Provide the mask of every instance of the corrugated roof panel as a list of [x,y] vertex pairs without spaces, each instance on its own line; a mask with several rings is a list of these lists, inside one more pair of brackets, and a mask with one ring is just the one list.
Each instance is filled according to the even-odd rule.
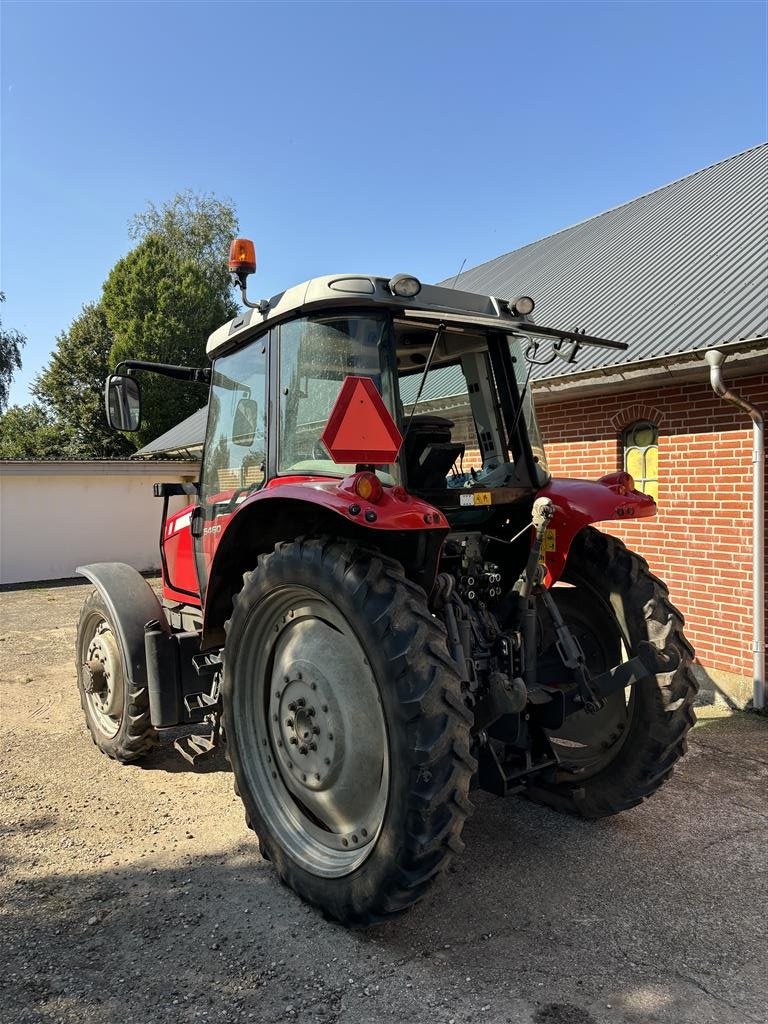
[[206,428],[208,407],[206,405],[150,443],[137,451],[132,458],[146,457],[198,447],[203,444]]
[[558,377],[588,369],[629,363],[768,333],[768,144],[762,144],[637,199],[460,274],[457,287],[509,299],[528,293],[536,299],[535,320],[542,325],[581,330],[630,343],[626,354],[596,349],[583,349],[574,367],[558,362],[534,370],[533,377]]

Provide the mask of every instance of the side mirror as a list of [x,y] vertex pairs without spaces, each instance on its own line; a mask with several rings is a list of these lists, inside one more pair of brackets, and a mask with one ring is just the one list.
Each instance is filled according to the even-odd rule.
[[110,375],[107,380],[105,390],[105,407],[107,424],[113,429],[128,432],[136,432],[141,424],[141,397],[139,385],[135,378],[126,376]]
[[258,424],[258,406],[255,400],[248,398],[241,398],[236,407],[233,424],[232,435],[232,442],[238,446],[249,447],[253,444]]

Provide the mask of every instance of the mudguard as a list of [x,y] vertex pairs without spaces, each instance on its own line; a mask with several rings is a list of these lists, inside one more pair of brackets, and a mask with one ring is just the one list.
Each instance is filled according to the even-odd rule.
[[89,579],[100,592],[107,606],[120,643],[127,674],[132,683],[139,686],[147,685],[148,679],[145,649],[145,624],[152,620],[158,620],[164,633],[170,632],[164,612],[154,591],[136,569],[126,563],[95,563],[75,568],[76,573]]
[[537,497],[549,497],[555,505],[556,511],[545,539],[543,554],[547,570],[545,586],[549,587],[559,579],[563,573],[572,541],[580,530],[593,523],[614,520],[624,522],[656,515],[657,507],[653,498],[635,490],[626,490],[627,474],[615,473],[594,481],[553,478],[550,483],[539,491]]

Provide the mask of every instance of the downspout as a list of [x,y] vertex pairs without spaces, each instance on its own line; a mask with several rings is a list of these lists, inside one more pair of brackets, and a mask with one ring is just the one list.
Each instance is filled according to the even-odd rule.
[[765,509],[765,462],[764,419],[759,410],[749,402],[727,389],[722,379],[722,367],[727,357],[722,351],[712,349],[705,354],[705,358],[710,367],[710,383],[716,394],[737,407],[750,416],[753,424],[753,445],[752,468],[753,496],[752,508],[753,520],[753,543],[752,547],[753,567],[753,708],[761,711],[765,709],[766,684],[765,669],[765,576],[764,569],[765,539],[764,523]]

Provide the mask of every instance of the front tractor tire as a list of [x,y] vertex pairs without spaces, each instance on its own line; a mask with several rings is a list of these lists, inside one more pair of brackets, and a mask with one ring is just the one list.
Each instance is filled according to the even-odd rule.
[[528,797],[591,819],[608,816],[638,805],[661,787],[687,749],[686,736],[695,721],[693,703],[698,688],[692,670],[693,650],[683,634],[684,617],[671,603],[666,585],[651,573],[646,562],[618,539],[588,526],[577,535],[571,548],[562,581],[571,585],[551,590],[561,614],[581,644],[589,670],[595,676],[623,660],[639,654],[655,663],[656,674],[610,696],[601,710],[592,715],[583,710],[569,717],[562,728],[548,735],[561,761],[553,782],[533,781],[526,791]]
[[463,847],[459,836],[471,808],[468,798],[470,778],[476,766],[468,748],[471,716],[462,699],[459,678],[447,651],[443,627],[428,611],[425,593],[406,578],[399,563],[349,542],[325,538],[281,543],[246,576],[227,626],[222,694],[228,753],[249,826],[257,833],[262,853],[285,883],[327,915],[349,925],[365,926],[397,915],[422,897],[433,879]]
[[157,742],[157,736],[150,719],[148,691],[146,685],[136,685],[127,676],[120,642],[109,610],[101,594],[94,589],[84,603],[78,624],[76,646],[76,668],[81,704],[94,743],[106,755],[122,763],[134,762],[143,758]]

